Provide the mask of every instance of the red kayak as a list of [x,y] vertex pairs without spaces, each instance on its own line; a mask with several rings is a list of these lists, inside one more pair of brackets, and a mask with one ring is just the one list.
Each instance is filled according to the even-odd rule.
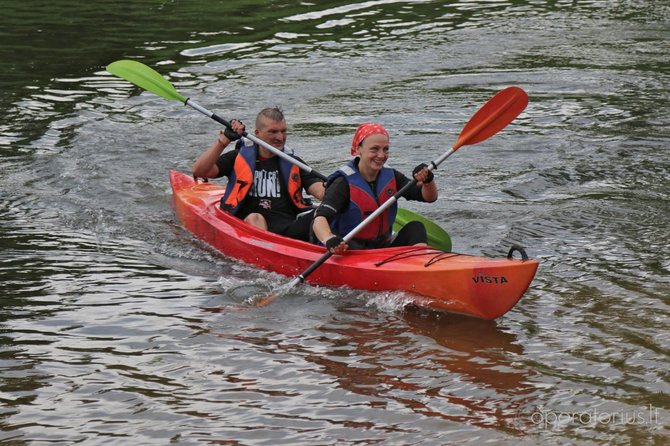
[[[310,283],[334,287],[346,286],[355,289],[378,291],[403,291],[411,294],[416,305],[437,310],[464,314],[485,319],[495,319],[506,313],[517,303],[529,286],[538,268],[539,261],[508,258],[488,258],[441,251],[431,247],[408,247],[367,250],[351,250],[342,255],[333,255],[306,279]],[[325,248],[274,234],[251,226],[220,209],[219,203],[225,187],[219,184],[197,181],[192,176],[176,171],[169,171],[176,215],[183,226],[194,235],[226,255],[263,269],[292,277],[297,276],[325,253]]]

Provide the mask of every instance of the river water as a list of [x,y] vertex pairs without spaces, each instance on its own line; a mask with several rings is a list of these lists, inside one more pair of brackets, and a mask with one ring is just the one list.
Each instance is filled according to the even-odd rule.
[[[67,1],[41,3],[5,0],[0,30],[0,285],[1,289],[0,440],[3,444],[226,444],[249,445],[276,444],[664,444],[670,435],[670,334],[670,161],[670,6],[662,1],[403,1],[397,0],[293,2]],[[328,173],[348,159],[347,147],[356,125],[363,120],[381,121],[391,132],[392,166],[406,171],[447,151],[475,110],[500,89],[515,84],[529,92],[530,105],[512,124],[487,141],[462,148],[436,171],[441,198],[434,204],[406,204],[449,230],[456,252],[498,257],[516,242],[542,263],[527,294],[511,312],[494,322],[418,310],[406,305],[411,296],[301,286],[268,307],[256,310],[241,303],[252,293],[287,281],[219,255],[186,233],[174,219],[167,170],[186,170],[217,135],[218,125],[195,111],[138,89],[104,71],[107,64],[122,57],[142,61],[165,75],[182,93],[226,118],[251,121],[260,107],[281,105],[290,126],[289,144],[318,171]]]

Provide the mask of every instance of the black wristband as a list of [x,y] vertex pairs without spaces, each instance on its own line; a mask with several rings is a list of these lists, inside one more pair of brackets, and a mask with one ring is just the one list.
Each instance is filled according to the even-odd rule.
[[326,248],[329,250],[335,249],[337,247],[343,242],[343,240],[340,236],[334,235],[336,236],[332,237],[326,241]]
[[[415,175],[423,169],[428,167],[426,163],[422,163],[420,164],[414,168],[413,172],[413,176]],[[427,177],[425,181],[423,181],[424,184],[428,184],[434,180],[434,175],[432,171],[429,171]]]
[[235,141],[240,139],[240,135],[232,130],[231,128],[227,127],[222,131],[223,135],[231,141]]

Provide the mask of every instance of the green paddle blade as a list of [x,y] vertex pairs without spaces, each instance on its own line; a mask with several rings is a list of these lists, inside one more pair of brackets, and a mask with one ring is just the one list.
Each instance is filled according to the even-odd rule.
[[397,232],[403,227],[411,221],[419,221],[423,223],[426,228],[428,237],[428,245],[446,252],[451,252],[452,243],[449,234],[441,227],[427,218],[403,208],[398,208],[396,218],[392,229]]
[[112,63],[107,66],[107,71],[134,84],[139,87],[153,93],[166,99],[185,103],[188,99],[177,92],[173,85],[157,72],[151,68],[139,62],[131,60],[119,60]]

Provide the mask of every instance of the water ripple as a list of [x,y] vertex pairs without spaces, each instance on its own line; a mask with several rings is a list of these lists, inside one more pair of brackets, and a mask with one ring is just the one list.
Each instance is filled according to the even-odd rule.
[[[0,442],[71,444],[268,443],[315,444],[393,443],[402,444],[470,444],[663,443],[667,421],[669,278],[667,149],[669,116],[667,63],[669,8],[654,2],[497,2],[378,1],[280,4],[248,2],[136,4],[120,13],[117,5],[76,6],[58,2],[35,9],[17,2],[3,11],[13,30],[0,47],[5,119],[1,125],[0,280],[4,296],[0,316],[0,396],[3,427]],[[262,310],[243,304],[249,295],[276,287],[287,280],[228,259],[191,237],[173,218],[166,168],[186,170],[220,130],[211,120],[111,76],[103,67],[118,57],[142,60],[159,71],[181,91],[224,116],[252,120],[256,109],[279,103],[289,115],[291,146],[322,172],[329,173],[347,159],[351,134],[360,120],[379,119],[391,130],[393,165],[405,172],[446,150],[478,107],[505,85],[518,85],[528,91],[531,104],[517,120],[489,140],[461,150],[437,171],[441,197],[436,203],[410,205],[449,230],[458,251],[501,257],[516,243],[541,261],[536,279],[515,309],[494,323],[416,310],[409,295],[300,286]],[[534,417],[546,413],[627,413],[649,407],[658,411],[657,422],[640,425],[540,425]]]

